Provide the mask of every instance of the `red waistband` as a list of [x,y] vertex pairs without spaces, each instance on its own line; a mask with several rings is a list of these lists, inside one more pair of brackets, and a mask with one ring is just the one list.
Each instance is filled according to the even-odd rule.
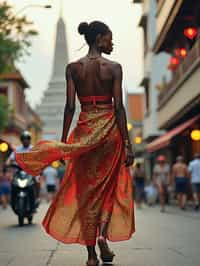
[[79,99],[81,103],[83,103],[92,102],[95,106],[97,101],[99,102],[103,101],[101,102],[112,100],[112,96],[110,95],[103,95],[101,96],[80,96]]

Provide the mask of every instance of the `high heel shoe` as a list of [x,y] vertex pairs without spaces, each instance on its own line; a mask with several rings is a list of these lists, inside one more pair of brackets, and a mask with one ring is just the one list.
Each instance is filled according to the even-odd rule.
[[108,263],[112,262],[115,255],[113,251],[110,250],[107,243],[105,238],[101,236],[100,236],[97,241],[100,251],[101,254],[100,255],[101,258],[104,263]]

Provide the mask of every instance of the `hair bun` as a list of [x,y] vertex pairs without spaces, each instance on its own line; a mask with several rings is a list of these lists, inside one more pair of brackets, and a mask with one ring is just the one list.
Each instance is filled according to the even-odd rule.
[[80,23],[78,27],[78,31],[80,35],[85,35],[88,30],[89,26],[90,25],[86,22],[81,22],[83,23]]

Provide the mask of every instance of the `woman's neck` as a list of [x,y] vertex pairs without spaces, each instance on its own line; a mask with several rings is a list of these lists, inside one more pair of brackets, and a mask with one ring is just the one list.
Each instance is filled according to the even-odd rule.
[[91,46],[89,49],[88,53],[88,57],[93,58],[97,58],[101,56],[101,52],[98,50],[96,46]]

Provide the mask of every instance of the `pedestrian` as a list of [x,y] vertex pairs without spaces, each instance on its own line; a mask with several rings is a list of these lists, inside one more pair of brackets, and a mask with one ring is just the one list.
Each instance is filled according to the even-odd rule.
[[189,181],[189,174],[187,166],[184,162],[182,156],[178,156],[176,159],[176,163],[172,166],[172,169],[171,182],[175,183],[175,188],[176,186],[175,192],[176,190],[178,202],[180,209],[185,210],[186,206],[187,196]]
[[165,211],[165,207],[167,195],[167,185],[169,184],[170,178],[170,169],[169,165],[166,161],[166,157],[163,155],[159,155],[157,158],[156,163],[153,170],[153,181],[156,186],[158,190],[159,196],[159,200],[161,207],[161,212],[163,212]]
[[57,175],[59,182],[60,185],[62,181],[65,173],[66,168],[65,164],[61,161],[60,160],[60,164],[58,168],[57,169]]
[[11,184],[10,186],[11,178],[10,173],[5,165],[2,170],[2,173],[0,173],[0,200],[3,209],[6,209],[10,202]]
[[136,203],[138,208],[140,209],[141,207],[141,205],[144,201],[145,194],[144,190],[145,184],[145,174],[144,169],[138,161],[135,166],[133,174],[135,183],[135,187]]
[[[78,28],[79,33],[83,35],[89,47],[88,54],[75,62],[69,64],[66,69],[67,91],[66,104],[64,114],[63,131],[61,142],[45,140],[40,142],[28,153],[17,154],[18,163],[30,173],[38,174],[48,164],[59,159],[70,159],[62,184],[43,221],[43,226],[48,234],[65,243],[79,243],[87,246],[88,255],[87,266],[95,266],[99,263],[95,249],[96,239],[100,249],[100,256],[103,262],[112,262],[114,254],[108,247],[107,239],[113,241],[128,240],[134,232],[134,219],[132,191],[132,181],[128,167],[133,164],[134,157],[130,140],[128,135],[126,113],[123,105],[122,80],[122,69],[120,65],[103,57],[102,53],[109,54],[113,51],[112,32],[107,25],[98,21],[89,23],[81,23]],[[67,139],[75,108],[76,93],[81,104],[81,112],[76,126]]]
[[153,182],[150,181],[148,185],[147,186],[146,185],[144,189],[145,193],[145,197],[146,203],[150,206],[154,205],[156,203],[158,196],[158,192],[156,188],[156,187]]
[[54,197],[56,192],[57,184],[58,186],[57,174],[57,170],[53,167],[50,164],[49,166],[45,168],[42,174],[43,175],[46,186],[47,196],[47,202],[50,202]]
[[199,210],[200,204],[200,154],[195,154],[194,159],[189,164],[189,171],[191,176],[191,180],[193,196],[194,201],[195,205],[195,210]]

